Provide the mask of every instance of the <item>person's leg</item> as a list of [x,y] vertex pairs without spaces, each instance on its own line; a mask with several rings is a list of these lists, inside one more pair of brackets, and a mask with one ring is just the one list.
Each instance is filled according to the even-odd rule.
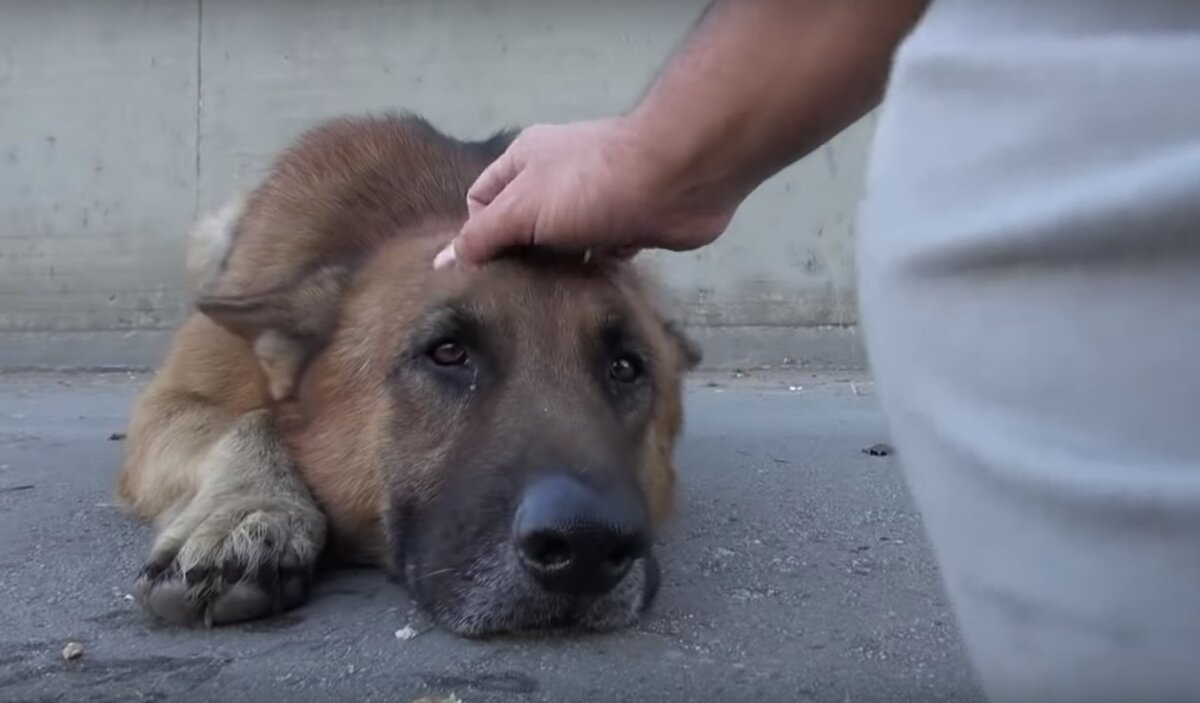
[[1200,701],[1200,88],[1200,4],[1157,4],[1168,20],[1130,33],[1092,29],[1065,36],[980,27],[978,33],[945,31],[965,2],[938,7],[899,58],[893,93],[884,111],[861,221],[861,304],[868,351],[901,462],[930,537],[972,661],[991,701]]

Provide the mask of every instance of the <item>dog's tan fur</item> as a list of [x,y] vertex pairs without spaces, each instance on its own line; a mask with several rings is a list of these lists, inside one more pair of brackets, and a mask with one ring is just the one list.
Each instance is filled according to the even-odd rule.
[[[157,533],[141,586],[149,609],[174,621],[231,622],[264,615],[300,603],[320,554],[333,542],[338,552],[388,566],[381,504],[386,490],[431,491],[439,479],[438,458],[445,450],[433,436],[424,440],[428,455],[404,457],[412,475],[389,476],[378,460],[388,431],[386,391],[372,373],[371,350],[349,340],[352,331],[368,324],[380,345],[403,337],[407,306],[420,300],[432,256],[465,218],[465,192],[474,178],[503,147],[505,136],[483,150],[456,149],[430,136],[428,125],[412,118],[338,119],[308,133],[283,154],[262,186],[197,223],[188,240],[187,275],[198,308],[177,332],[164,365],[134,408],[118,483],[119,497],[133,512],[156,522]],[[657,393],[638,473],[653,521],[658,524],[672,513],[675,477],[672,453],[682,425],[680,379],[690,360],[669,327],[661,323],[649,289],[630,269],[612,277],[636,314],[654,352]],[[220,571],[231,563],[275,577],[254,583]],[[586,315],[585,304],[565,303],[564,315]],[[496,283],[502,307],[521,306]]]

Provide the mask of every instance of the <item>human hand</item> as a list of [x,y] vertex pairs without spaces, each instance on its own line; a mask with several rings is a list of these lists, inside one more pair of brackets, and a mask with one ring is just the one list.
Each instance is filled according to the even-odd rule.
[[686,251],[711,243],[726,229],[737,207],[737,199],[716,197],[689,182],[678,161],[664,144],[656,141],[629,118],[621,117],[557,125],[536,125],[523,130],[506,152],[484,171],[468,191],[468,218],[457,238],[436,257],[434,266],[441,269],[457,260],[468,265],[480,265],[508,248],[537,245],[569,250],[590,251],[599,256],[629,257],[644,247]]

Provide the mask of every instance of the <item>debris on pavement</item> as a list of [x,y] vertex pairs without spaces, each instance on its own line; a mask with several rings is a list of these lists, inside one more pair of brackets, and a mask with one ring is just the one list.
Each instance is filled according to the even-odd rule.
[[395,632],[395,639],[405,641],[412,640],[420,634],[417,630],[410,625],[407,625]]
[[82,657],[84,650],[83,646],[77,642],[68,642],[63,649],[61,653],[62,658],[66,661],[73,661]]
[[456,694],[452,693],[447,696],[427,696],[415,700],[411,703],[464,703]]
[[0,493],[15,492],[29,490],[33,489],[36,485],[32,484],[20,484],[18,485],[4,487],[0,487]]
[[866,455],[884,457],[894,454],[895,452],[894,448],[890,445],[885,443],[876,443],[862,450]]
[[108,441],[123,441],[126,437],[126,433],[122,432],[112,432],[108,437]]

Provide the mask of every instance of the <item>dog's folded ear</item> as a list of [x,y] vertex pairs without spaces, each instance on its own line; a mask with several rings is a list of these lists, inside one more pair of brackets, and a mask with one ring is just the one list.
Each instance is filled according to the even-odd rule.
[[342,295],[350,276],[347,269],[337,266],[325,266],[293,283],[270,291],[241,293],[235,290],[222,290],[221,280],[217,279],[196,300],[196,308],[215,322],[252,343],[254,352],[267,378],[271,396],[278,401],[290,399],[307,364],[315,353],[326,343],[335,326]]
[[[307,363],[327,340],[332,331],[349,273],[345,267],[334,265],[310,267],[311,258],[303,256],[280,256],[278,248],[271,248],[289,235],[277,231],[279,219],[264,216],[260,202],[258,216],[251,216],[253,196],[239,193],[221,208],[199,219],[188,232],[186,269],[196,309],[207,317],[250,343],[266,377],[271,395],[277,401],[291,399]],[[304,238],[291,237],[285,250],[303,253]]]
[[625,280],[641,296],[651,301],[651,312],[666,338],[666,342],[674,347],[683,370],[688,371],[695,371],[703,361],[703,352],[701,346],[684,330],[683,325],[668,312],[674,305],[668,302],[671,297],[650,278],[645,275],[643,270],[635,264],[625,262],[624,269],[629,275]]

